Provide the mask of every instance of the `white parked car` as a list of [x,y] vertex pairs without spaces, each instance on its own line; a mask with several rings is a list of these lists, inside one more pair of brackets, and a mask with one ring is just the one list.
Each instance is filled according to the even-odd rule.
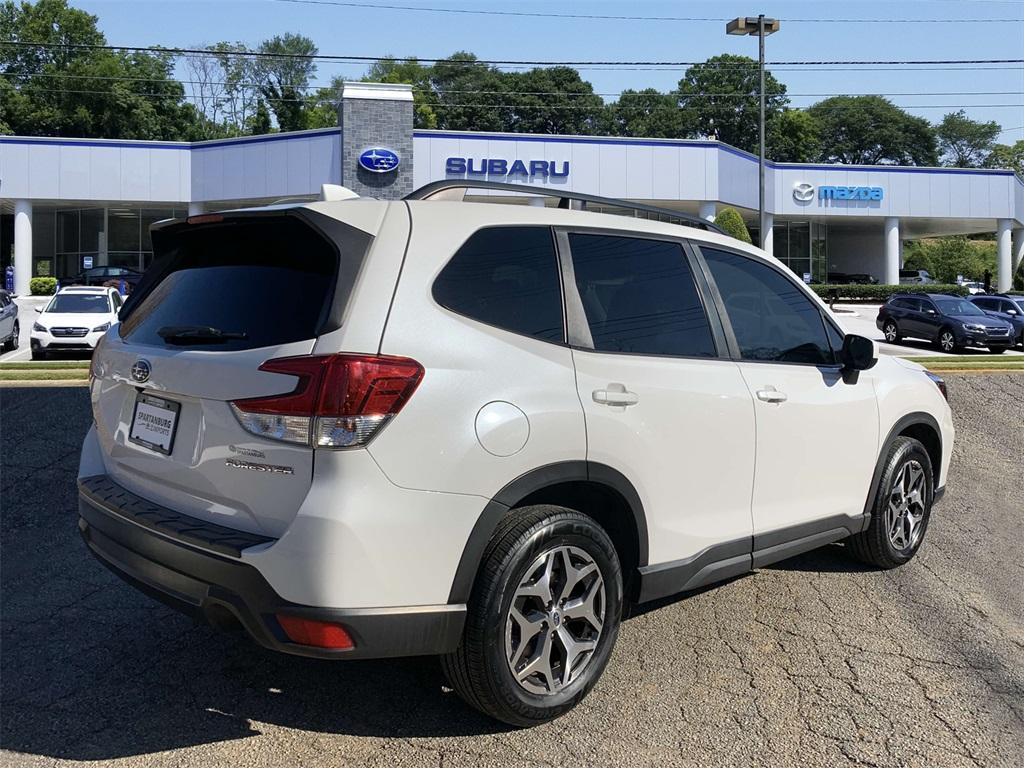
[[970,295],[980,295],[986,293],[985,285],[983,282],[973,281],[966,281],[961,284],[968,290]]
[[44,308],[36,310],[41,314],[33,325],[30,336],[31,354],[33,360],[45,359],[51,351],[85,351],[95,349],[99,340],[116,321],[118,313],[123,302],[116,288],[75,286],[61,289]]
[[[878,357],[873,341],[843,333],[823,303],[778,261],[694,218],[690,226],[552,207],[462,202],[460,182],[438,182],[401,201],[349,200],[227,212],[160,224],[152,230],[156,261],[95,353],[90,392],[96,421],[84,441],[79,476],[81,533],[92,552],[118,574],[153,595],[217,626],[240,626],[268,649],[331,659],[437,654],[454,689],[472,706],[508,723],[530,726],[565,713],[591,690],[610,658],[625,603],[649,601],[693,589],[841,539],[858,558],[883,569],[903,565],[918,551],[948,475],[954,431],[943,382],[910,361]],[[525,187],[470,184],[522,192]]]

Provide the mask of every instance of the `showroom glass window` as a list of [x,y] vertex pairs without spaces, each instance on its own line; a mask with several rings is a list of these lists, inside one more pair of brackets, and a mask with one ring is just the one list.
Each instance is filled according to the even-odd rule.
[[569,234],[569,240],[576,283],[593,341],[594,349],[598,351],[689,357],[713,357],[717,354],[710,326],[687,259],[680,244],[657,240],[593,234]]
[[558,264],[551,229],[546,227],[494,227],[478,231],[460,248],[440,273],[433,286],[433,295],[438,304],[452,311],[495,327],[547,341],[560,342],[564,341],[562,298]]
[[829,340],[821,310],[793,281],[769,265],[736,253],[701,246],[701,251],[708,265],[722,298],[743,359],[756,361],[830,365],[837,361]]

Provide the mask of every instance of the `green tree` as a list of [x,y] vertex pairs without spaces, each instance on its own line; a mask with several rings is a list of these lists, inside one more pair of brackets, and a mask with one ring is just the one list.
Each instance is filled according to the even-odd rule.
[[419,63],[415,58],[400,60],[393,58],[386,58],[376,62],[370,66],[362,80],[368,82],[395,83],[403,83],[412,85],[414,102],[414,128],[438,128],[438,117],[436,107],[438,102],[431,80],[434,68]]
[[679,108],[677,97],[673,94],[664,94],[653,88],[648,88],[640,91],[626,90],[620,94],[618,101],[608,107],[614,133],[623,136],[636,137],[675,138],[683,135],[682,113]]
[[8,131],[22,135],[34,135],[175,140],[202,138],[204,121],[192,105],[185,103],[184,87],[173,77],[173,58],[168,54],[129,53],[78,47],[106,44],[106,40],[96,27],[97,17],[68,6],[66,0],[42,0],[35,4],[7,1],[0,5],[0,40],[60,44],[54,48],[27,46],[0,46],[0,63],[6,84],[0,90],[0,113]]
[[1019,140],[1012,145],[996,144],[985,161],[985,167],[992,168],[1001,168],[1013,170],[1019,176],[1024,178],[1024,140]]
[[249,117],[246,129],[250,135],[260,135],[267,134],[272,132],[272,125],[270,113],[265,101],[259,99],[254,110],[252,115]]
[[904,265],[910,269],[926,269],[941,283],[955,283],[958,275],[970,280],[982,280],[986,269],[994,275],[996,271],[996,249],[994,241],[976,241],[960,236],[956,236],[910,242],[905,248]]
[[964,110],[945,114],[943,119],[935,128],[939,151],[944,165],[956,167],[976,168],[982,165],[992,150],[1000,130],[999,124],[993,121],[985,122],[975,121],[968,118]]
[[512,116],[508,106],[512,97],[502,72],[493,67],[479,63],[475,54],[461,51],[433,65],[430,81],[432,90],[437,96],[437,102],[434,108],[437,112],[437,128],[452,130],[504,131],[512,124]]
[[501,77],[509,94],[506,101],[509,122],[506,129],[514,132],[571,135],[595,134],[606,123],[603,119],[605,108],[603,100],[593,92],[592,85],[581,78],[578,71],[570,67],[535,68],[524,72],[502,73]]
[[[687,135],[711,137],[747,151],[754,152],[758,151],[759,99],[759,78],[757,61],[744,56],[721,54],[689,68],[679,82],[677,92],[678,102],[683,111],[682,120]],[[765,72],[766,122],[771,122],[788,103],[785,85],[777,80],[770,72]]]
[[294,33],[286,33],[262,42],[257,50],[262,54],[256,61],[256,75],[260,84],[261,95],[268,103],[276,118],[281,131],[301,130],[308,127],[308,112],[310,105],[304,94],[317,69],[313,58],[319,50],[310,38]]
[[767,126],[766,153],[771,159],[780,162],[806,163],[816,161],[821,153],[821,127],[817,119],[807,111],[786,109],[778,114]]
[[745,223],[739,213],[734,209],[730,207],[725,207],[720,210],[715,219],[715,224],[722,228],[727,234],[747,244],[752,244],[752,239],[747,228]]
[[850,164],[937,165],[938,159],[934,130],[925,119],[910,115],[881,96],[835,96],[812,105],[807,111],[820,123],[822,144],[821,161]]

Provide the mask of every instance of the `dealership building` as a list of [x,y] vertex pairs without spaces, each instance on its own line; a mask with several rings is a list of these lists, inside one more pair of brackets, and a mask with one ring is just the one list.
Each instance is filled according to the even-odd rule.
[[[540,191],[570,191],[651,204],[712,219],[724,205],[739,210],[757,238],[758,162],[755,156],[716,141],[480,133],[413,129],[410,86],[352,83],[344,87],[337,128],[192,143],[0,136],[0,268],[14,264],[15,292],[26,293],[31,276],[74,277],[86,266],[116,265],[144,269],[153,258],[148,226],[159,219],[319,195],[323,184],[343,184],[362,195],[394,199],[430,182],[448,179],[501,181],[529,185]],[[767,249],[802,277],[827,282],[831,273],[868,274],[885,283],[897,283],[904,242],[926,237],[995,232],[999,267],[992,282],[1007,290],[1024,254],[1024,182],[1009,170],[768,163],[766,170]],[[511,202],[543,204],[543,198],[526,195],[508,198]],[[486,190],[480,197],[505,194]]]

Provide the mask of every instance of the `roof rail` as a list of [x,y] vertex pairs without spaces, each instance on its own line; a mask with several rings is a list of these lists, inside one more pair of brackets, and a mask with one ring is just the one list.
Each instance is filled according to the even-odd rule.
[[[555,190],[548,187],[539,187],[501,182],[456,180],[441,180],[426,184],[405,196],[404,200],[428,200],[434,198],[461,200],[467,190],[474,189],[484,189],[520,193],[534,196],[559,198],[558,208],[569,209],[571,201],[611,206],[668,217],[670,222],[714,232],[729,236],[722,228],[713,223],[694,215],[669,209],[614,198],[610,198],[575,192]],[[443,193],[460,190],[464,192],[462,196],[454,197]]]

